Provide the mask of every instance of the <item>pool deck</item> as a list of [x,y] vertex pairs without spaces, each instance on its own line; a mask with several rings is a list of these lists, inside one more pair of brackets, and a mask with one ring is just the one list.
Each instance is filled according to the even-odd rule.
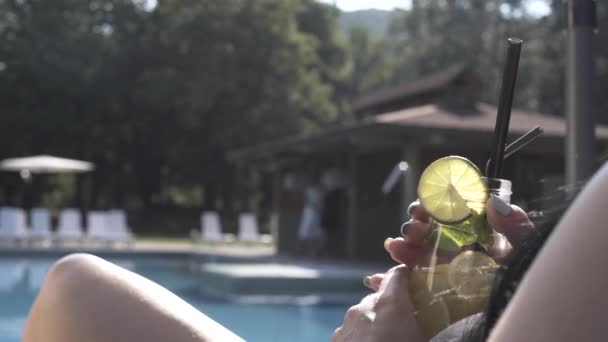
[[163,255],[170,254],[210,254],[224,256],[249,258],[271,257],[276,254],[274,246],[267,244],[213,244],[174,242],[137,241],[130,246],[123,244],[119,244],[110,246],[106,244],[92,243],[67,243],[52,246],[36,244],[37,245],[21,245],[13,243],[0,243],[0,256],[4,253],[62,253],[60,254],[83,252],[95,254],[110,254],[114,253],[119,254],[129,253],[137,255],[148,254],[154,253]]
[[248,245],[242,244],[196,244],[161,242],[144,241],[140,242],[138,240],[133,247],[133,250],[138,251],[160,251],[171,252],[215,254],[219,255],[241,257],[271,257],[276,254],[276,250],[273,245],[265,244],[252,244]]

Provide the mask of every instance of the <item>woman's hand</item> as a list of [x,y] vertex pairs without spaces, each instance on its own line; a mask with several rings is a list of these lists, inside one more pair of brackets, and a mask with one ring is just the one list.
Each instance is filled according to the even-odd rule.
[[404,264],[391,269],[384,275],[377,292],[366,297],[358,304],[350,308],[345,315],[343,325],[336,330],[332,338],[332,342],[401,342],[405,341],[412,342],[426,341],[416,322],[413,305],[409,293],[408,284],[409,270]]
[[[412,267],[419,263],[429,252],[428,247],[424,241],[431,229],[432,219],[418,201],[409,205],[408,212],[411,219],[403,225],[401,231],[405,238],[390,238],[385,241],[384,247],[394,260]],[[488,201],[486,206],[487,220],[489,224],[495,231],[504,235],[513,248],[519,247],[527,235],[534,227],[527,215],[522,209],[514,205],[510,205],[496,197],[492,196]],[[364,278],[364,285],[377,292],[385,275],[380,273]],[[497,258],[504,257],[501,252],[491,251]]]
[[[419,202],[413,202],[408,209],[411,219],[402,226],[401,233],[406,238],[398,238],[394,239],[390,238],[385,241],[385,248],[394,260],[412,267],[419,263],[425,255],[428,255],[428,250],[429,246],[425,244],[425,239],[428,235],[431,229],[433,223],[432,219],[420,204]],[[520,208],[514,205],[509,205],[496,196],[491,196],[486,205],[487,220],[490,227],[497,232],[504,235],[513,248],[520,246],[529,232],[533,229],[533,225],[524,211]],[[499,258],[504,256],[495,251],[489,251]]]
[[[394,260],[405,265],[398,266],[383,274],[375,274],[364,279],[364,284],[376,292],[363,299],[361,303],[350,308],[347,312],[343,325],[335,331],[332,342],[359,341],[369,342],[392,341],[404,341],[413,342],[426,340],[416,322],[408,284],[409,269],[418,264],[429,251],[425,239],[431,229],[433,223],[432,219],[418,202],[414,202],[408,209],[411,219],[402,226],[402,233],[406,238],[401,237],[394,239],[390,238],[385,241],[384,247]],[[516,248],[520,245],[533,227],[533,225],[523,210],[516,206],[508,204],[496,197],[491,197],[486,206],[488,224],[497,232],[503,234],[512,246]]]

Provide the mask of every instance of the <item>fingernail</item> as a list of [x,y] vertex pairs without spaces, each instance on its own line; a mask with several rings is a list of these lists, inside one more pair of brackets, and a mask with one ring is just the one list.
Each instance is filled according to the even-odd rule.
[[497,196],[493,194],[492,194],[490,199],[492,207],[502,215],[505,216],[509,215],[512,209],[510,205]]
[[400,231],[402,236],[405,237],[407,236],[407,232],[410,221],[406,222],[401,226],[401,227]]
[[370,289],[374,290],[371,284],[371,277],[367,276],[363,278],[363,282],[362,280],[364,286]]
[[391,238],[387,238],[384,242],[384,248],[388,250],[388,246],[389,246],[393,239]]
[[414,209],[419,205],[420,205],[420,203],[417,199],[417,201],[412,202],[409,206],[407,210],[407,215],[411,217]]

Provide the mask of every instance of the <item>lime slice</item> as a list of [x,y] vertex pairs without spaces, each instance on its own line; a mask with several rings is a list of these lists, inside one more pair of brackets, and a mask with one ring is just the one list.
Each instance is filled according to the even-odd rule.
[[437,160],[427,167],[422,174],[418,186],[418,195],[423,206],[430,215],[440,223],[447,224],[459,223],[471,216],[473,210],[479,214],[481,210],[479,203],[485,204],[489,195],[488,188],[478,168],[471,162],[464,158],[456,156],[449,156]]
[[498,266],[492,258],[481,252],[473,251],[467,251],[460,254],[455,258],[451,262],[448,269],[448,281],[451,287],[455,289],[457,294],[463,297],[481,295],[488,295],[492,287],[494,279]]

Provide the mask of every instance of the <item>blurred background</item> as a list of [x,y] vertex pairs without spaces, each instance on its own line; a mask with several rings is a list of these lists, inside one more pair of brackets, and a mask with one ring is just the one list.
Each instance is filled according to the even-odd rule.
[[[0,172],[0,203],[4,206],[97,209],[122,208],[128,212],[130,228],[139,236],[187,236],[205,210],[221,212],[225,232],[235,232],[237,212],[256,212],[264,232],[270,232],[272,218],[282,203],[290,204],[288,195],[277,197],[281,191],[298,188],[299,170],[322,177],[328,168],[338,173],[333,178],[348,179],[338,172],[351,162],[344,153],[376,141],[363,134],[363,143],[351,137],[333,156],[316,153],[329,147],[315,138],[321,131],[330,136],[369,121],[370,115],[437,102],[439,92],[458,94],[458,105],[496,104],[508,36],[518,36],[525,41],[515,102],[517,110],[562,119],[565,110],[566,6],[561,0],[436,0],[386,1],[244,0],[0,0],[0,158],[48,154],[94,162],[96,171],[85,174],[38,175],[29,178],[17,173]],[[368,159],[362,163],[379,167],[371,188],[378,192],[363,201],[386,204],[395,199],[400,213],[404,212],[398,195],[380,196],[380,186],[394,164],[402,158],[401,152],[377,162]],[[608,44],[596,44],[597,91],[608,88]],[[597,96],[597,121],[607,124],[608,96]],[[552,174],[563,175],[563,147],[555,145]],[[448,146],[461,135],[434,136],[434,145]],[[598,26],[608,23],[607,6],[599,6]],[[491,144],[487,133],[471,144],[485,148]],[[312,140],[286,151],[279,148],[307,137]],[[302,191],[295,196],[294,213],[301,211]],[[597,42],[606,42],[606,32],[599,32]],[[403,100],[398,106],[388,103],[396,98]],[[546,141],[546,150],[559,141]],[[375,210],[375,218],[387,213]],[[427,162],[409,163],[421,167]],[[531,119],[528,127],[539,123]],[[539,147],[538,153],[550,153]]]

